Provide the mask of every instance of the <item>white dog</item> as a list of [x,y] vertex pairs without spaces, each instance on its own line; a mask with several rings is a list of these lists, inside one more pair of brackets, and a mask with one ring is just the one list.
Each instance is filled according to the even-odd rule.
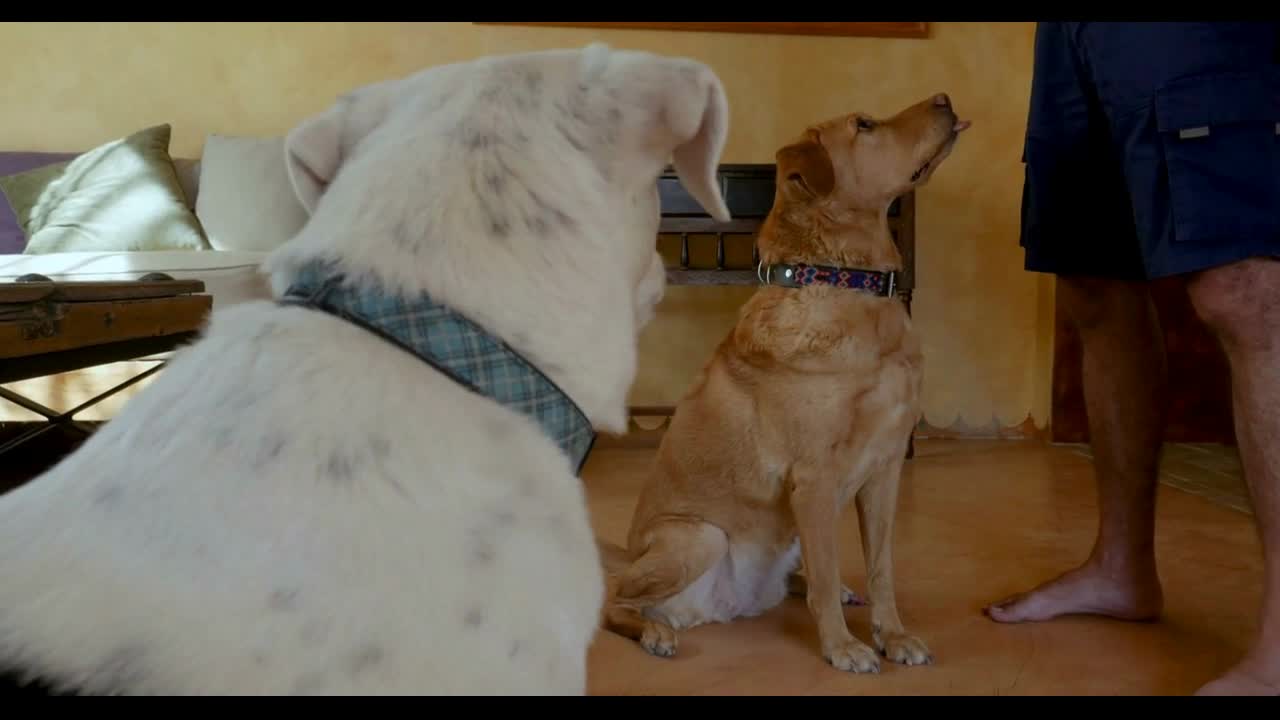
[[[279,295],[293,285],[295,303],[257,302],[216,311],[204,335],[80,449],[51,470],[0,499],[0,663],[13,674],[82,693],[243,694],[584,694],[587,652],[597,627],[605,587],[577,470],[595,430],[626,432],[626,396],[636,370],[637,336],[663,291],[663,272],[654,248],[659,217],[656,177],[671,159],[689,192],[716,218],[729,217],[714,176],[727,131],[727,102],[717,75],[699,62],[591,45],[585,49],[521,54],[443,66],[357,90],[288,133],[286,160],[296,193],[312,214],[307,226],[264,265]],[[533,365],[515,380],[558,389],[560,415],[544,417],[500,399],[507,376],[464,387],[467,362],[490,363],[500,340],[515,350],[497,361]],[[453,359],[419,357],[400,331],[432,319],[483,327],[494,344],[479,361],[465,345]],[[425,296],[460,314],[417,316]],[[341,317],[363,303],[395,312]]]

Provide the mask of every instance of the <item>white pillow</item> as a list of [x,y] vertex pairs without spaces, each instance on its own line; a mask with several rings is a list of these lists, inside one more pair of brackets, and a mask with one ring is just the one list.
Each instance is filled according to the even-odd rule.
[[309,216],[295,195],[286,171],[283,137],[254,138],[211,134],[207,137],[203,152],[195,211],[214,250],[272,251],[291,238],[302,228]]

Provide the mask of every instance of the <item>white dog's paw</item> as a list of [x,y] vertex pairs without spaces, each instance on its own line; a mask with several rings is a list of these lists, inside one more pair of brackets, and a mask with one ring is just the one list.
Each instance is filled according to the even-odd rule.
[[880,673],[880,660],[875,650],[855,638],[850,638],[845,641],[825,650],[824,657],[833,667],[842,671],[858,673]]
[[664,623],[651,621],[646,624],[639,644],[650,654],[660,657],[673,657],[677,647],[677,636],[675,630]]

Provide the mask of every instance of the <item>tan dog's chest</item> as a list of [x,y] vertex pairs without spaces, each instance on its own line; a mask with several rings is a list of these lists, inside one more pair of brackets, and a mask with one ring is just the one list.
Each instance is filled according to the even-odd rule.
[[[753,391],[760,462],[769,475],[785,474],[794,464],[826,466],[839,481],[843,501],[866,477],[892,458],[900,441],[918,418],[922,359],[918,341],[902,305],[893,299],[869,299],[836,289],[828,297],[807,303],[788,298],[776,303],[774,311],[744,312],[744,323],[754,320],[757,327],[737,329],[738,350],[747,349],[733,370]],[[768,342],[787,337],[791,342],[760,351],[750,344],[758,338]]]
[[768,475],[783,478],[789,469],[797,465],[826,467],[840,489],[839,502],[842,507],[871,475],[885,467],[896,454],[898,446],[918,417],[919,360],[896,352],[883,357],[873,370],[829,377],[826,382],[814,379],[766,394],[764,414],[778,416],[761,426],[760,460]]

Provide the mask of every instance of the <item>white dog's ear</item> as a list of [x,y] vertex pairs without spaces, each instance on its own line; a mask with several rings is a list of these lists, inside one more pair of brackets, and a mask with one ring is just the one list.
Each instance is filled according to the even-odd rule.
[[324,111],[305,120],[287,134],[284,142],[287,172],[296,196],[307,211],[312,214],[320,198],[359,144],[373,133],[389,116],[392,101],[403,93],[398,92],[402,85],[398,79],[367,86],[345,94]]
[[284,143],[287,173],[296,195],[309,214],[313,212],[321,195],[336,175],[342,159],[342,143],[346,102],[338,102],[319,114],[306,119],[287,134]]
[[727,97],[720,79],[708,66],[692,61],[683,61],[676,82],[669,84],[662,103],[662,116],[677,139],[677,144],[673,152],[673,166],[684,188],[717,221],[725,222],[731,219],[717,177],[719,161],[728,136],[729,109]]

